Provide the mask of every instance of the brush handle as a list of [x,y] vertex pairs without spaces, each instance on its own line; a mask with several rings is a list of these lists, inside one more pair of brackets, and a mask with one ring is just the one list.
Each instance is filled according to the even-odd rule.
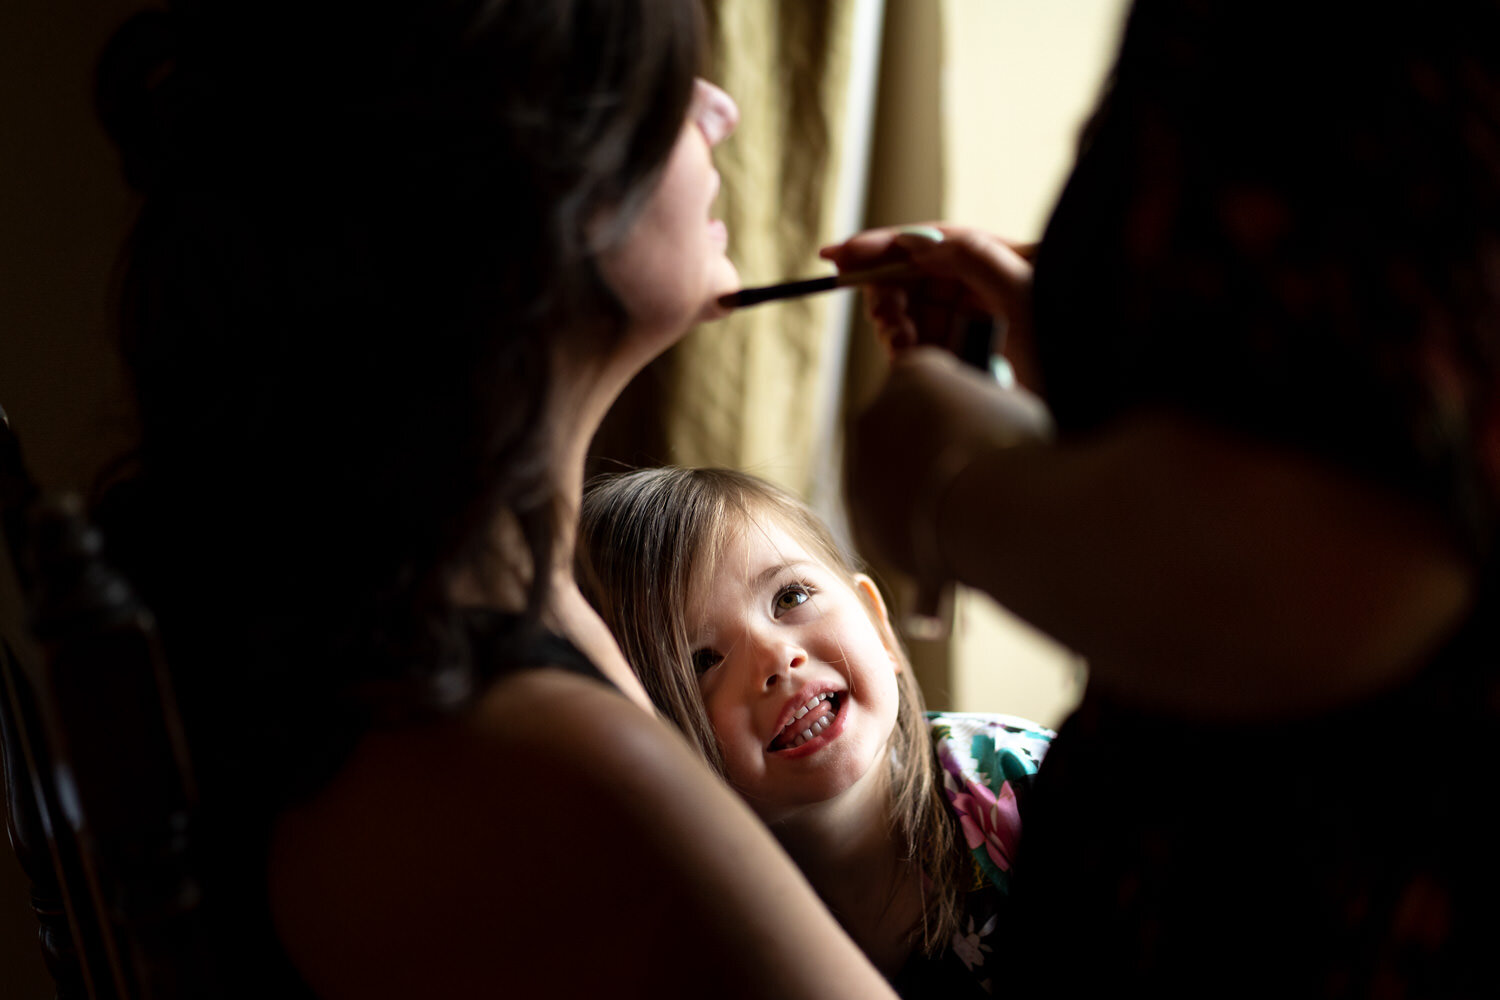
[[771,285],[743,289],[720,297],[718,302],[722,307],[733,309],[769,302],[801,297],[853,286],[914,278],[921,273],[906,261],[859,271],[854,271],[820,277],[794,280]]

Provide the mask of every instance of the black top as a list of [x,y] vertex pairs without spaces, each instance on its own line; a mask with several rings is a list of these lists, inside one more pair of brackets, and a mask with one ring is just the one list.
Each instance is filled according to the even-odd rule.
[[588,677],[617,690],[616,685],[600,671],[598,667],[569,640],[519,615],[474,607],[464,612],[464,619],[472,637],[475,660],[490,664],[495,677],[528,669],[553,667]]
[[[260,838],[219,853],[224,902],[218,907],[227,939],[235,950],[226,965],[230,974],[223,978],[234,996],[249,998],[275,997],[290,1000],[317,1000],[290,961],[272,928],[266,882],[269,826]],[[492,679],[531,669],[556,668],[590,678],[619,690],[572,642],[519,615],[481,609],[468,609],[462,616],[471,638],[475,663],[485,665],[479,673]],[[234,872],[254,872],[253,879],[235,880]]]
[[1254,725],[1205,725],[1139,711],[1092,691],[1061,730],[1038,774],[1011,889],[1017,915],[1015,995],[1201,997],[1500,997],[1500,969],[1492,953],[1500,923],[1500,866],[1496,859],[1500,822],[1488,798],[1500,757],[1500,686],[1486,660],[1465,659],[1463,642],[1417,677],[1388,694],[1311,719]]
[[1011,892],[1021,911],[1015,996],[1499,997],[1500,823],[1488,801],[1500,760],[1500,589],[1500,460],[1493,445],[1500,422],[1499,298],[1492,278],[1500,181],[1491,157],[1500,115],[1493,4],[1409,5],[1398,14],[1352,18],[1345,4],[1142,0],[1133,6],[1107,96],[1085,132],[1078,163],[1048,225],[1035,271],[1033,324],[1048,400],[1063,435],[1100,432],[1133,411],[1166,409],[1307,454],[1417,500],[1443,518],[1479,573],[1482,589],[1465,632],[1407,683],[1363,703],[1281,724],[1211,726],[1144,712],[1093,689],[1059,734],[1038,775]]

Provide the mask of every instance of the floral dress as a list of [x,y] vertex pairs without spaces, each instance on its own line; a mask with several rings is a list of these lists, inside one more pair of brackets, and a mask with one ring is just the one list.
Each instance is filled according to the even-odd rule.
[[957,820],[964,850],[970,862],[970,882],[963,900],[963,920],[948,949],[932,956],[915,954],[892,982],[899,993],[908,1000],[925,997],[959,998],[991,996],[999,969],[1004,963],[1003,931],[1012,865],[1020,840],[1022,804],[1054,733],[1032,722],[1012,716],[968,713],[927,713],[934,751],[942,779],[941,793]]

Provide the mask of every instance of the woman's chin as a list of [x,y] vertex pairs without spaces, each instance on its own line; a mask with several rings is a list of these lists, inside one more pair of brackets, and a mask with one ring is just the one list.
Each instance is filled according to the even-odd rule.
[[724,258],[722,265],[716,269],[714,279],[710,284],[710,293],[700,308],[695,323],[701,323],[723,318],[734,310],[720,304],[721,298],[740,289],[741,285],[737,270],[732,262]]
[[717,296],[704,303],[693,323],[698,324],[725,318],[732,310],[720,304]]

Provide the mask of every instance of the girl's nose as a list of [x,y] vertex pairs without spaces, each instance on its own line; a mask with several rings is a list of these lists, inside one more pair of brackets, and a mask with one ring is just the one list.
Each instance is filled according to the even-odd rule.
[[698,77],[695,81],[694,107],[697,122],[710,146],[717,144],[733,132],[739,122],[739,109],[731,97],[723,90],[704,79]]
[[763,689],[769,691],[790,680],[792,671],[804,666],[808,660],[804,651],[799,645],[783,642],[771,642],[765,644],[760,654],[760,670]]

